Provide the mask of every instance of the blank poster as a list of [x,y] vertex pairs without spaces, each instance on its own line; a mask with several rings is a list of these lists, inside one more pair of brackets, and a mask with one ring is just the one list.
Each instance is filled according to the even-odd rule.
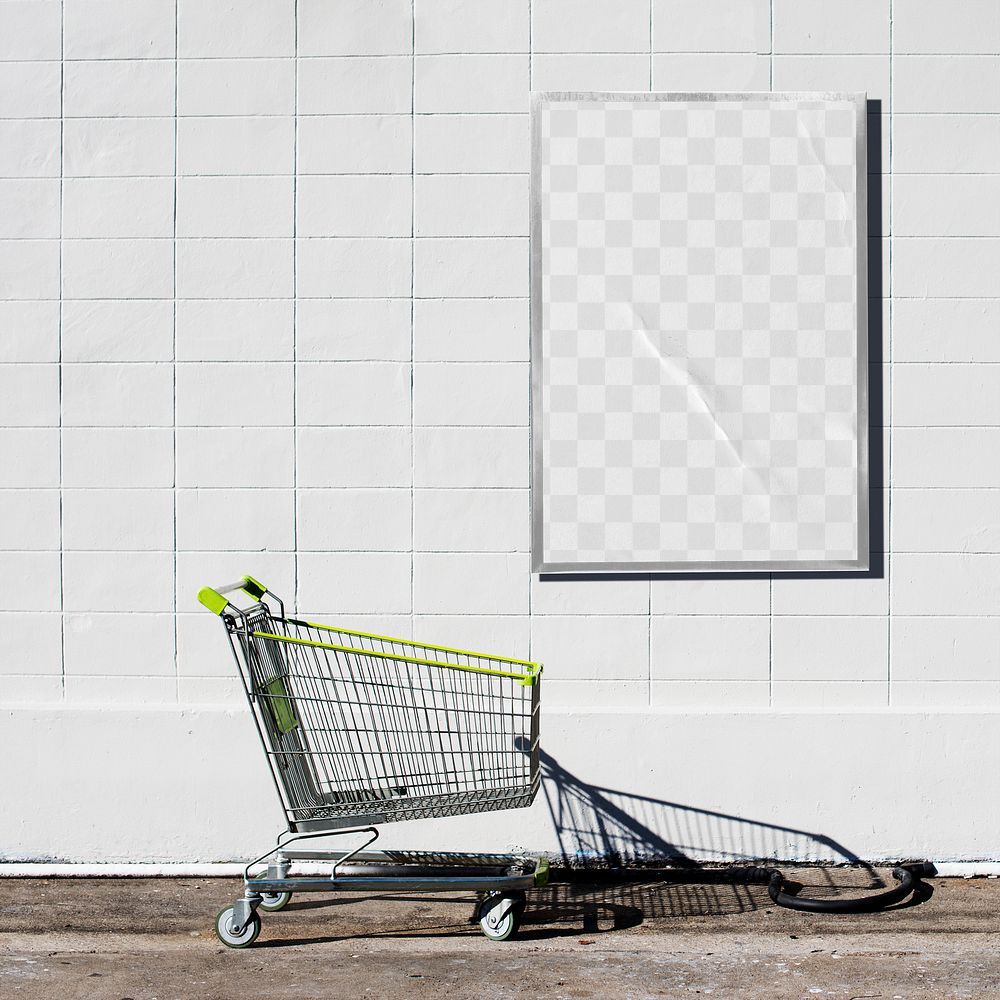
[[539,572],[692,572],[860,570],[868,567],[866,210],[865,97],[853,94],[534,94],[532,110],[531,281],[532,343],[532,567]]

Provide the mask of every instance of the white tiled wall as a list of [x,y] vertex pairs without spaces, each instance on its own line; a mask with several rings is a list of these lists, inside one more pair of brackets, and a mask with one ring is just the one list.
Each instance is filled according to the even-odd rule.
[[[198,587],[250,572],[316,616],[545,661],[548,707],[802,710],[1000,708],[1000,5],[986,0],[371,0],[0,0],[0,577],[5,581],[0,702],[220,703],[236,696],[219,626],[194,600]],[[873,212],[874,296],[873,379],[885,387],[873,434],[883,469],[872,497],[887,551],[869,577],[540,581],[528,575],[527,107],[530,89],[862,90],[878,103],[870,117]]]

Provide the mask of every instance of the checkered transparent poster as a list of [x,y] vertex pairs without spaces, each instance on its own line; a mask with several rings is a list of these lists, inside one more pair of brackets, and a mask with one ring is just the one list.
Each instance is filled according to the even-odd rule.
[[865,104],[863,95],[538,94],[532,105],[532,541],[534,570],[543,572],[864,570],[868,564]]

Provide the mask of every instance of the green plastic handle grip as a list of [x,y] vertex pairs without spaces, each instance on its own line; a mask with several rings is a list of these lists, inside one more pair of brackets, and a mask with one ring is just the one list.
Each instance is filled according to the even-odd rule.
[[206,586],[201,589],[198,594],[198,599],[201,604],[216,615],[221,615],[229,602],[224,595],[239,590],[243,591],[255,600],[260,600],[267,591],[267,587],[251,576],[247,575],[235,583],[221,586],[214,588]]

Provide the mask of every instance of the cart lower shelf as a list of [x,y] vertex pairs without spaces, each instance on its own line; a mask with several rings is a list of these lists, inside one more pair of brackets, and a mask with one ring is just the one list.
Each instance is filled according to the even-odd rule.
[[[221,942],[229,948],[246,948],[253,944],[261,930],[260,911],[275,913],[285,908],[295,893],[372,892],[467,892],[480,894],[477,916],[483,934],[493,941],[506,941],[516,934],[525,905],[526,890],[545,886],[549,877],[549,861],[545,856],[460,854],[385,851],[358,852],[281,850],[263,873],[244,879],[244,896],[218,914],[215,930]],[[303,862],[331,865],[331,875],[292,875],[292,867]]]

